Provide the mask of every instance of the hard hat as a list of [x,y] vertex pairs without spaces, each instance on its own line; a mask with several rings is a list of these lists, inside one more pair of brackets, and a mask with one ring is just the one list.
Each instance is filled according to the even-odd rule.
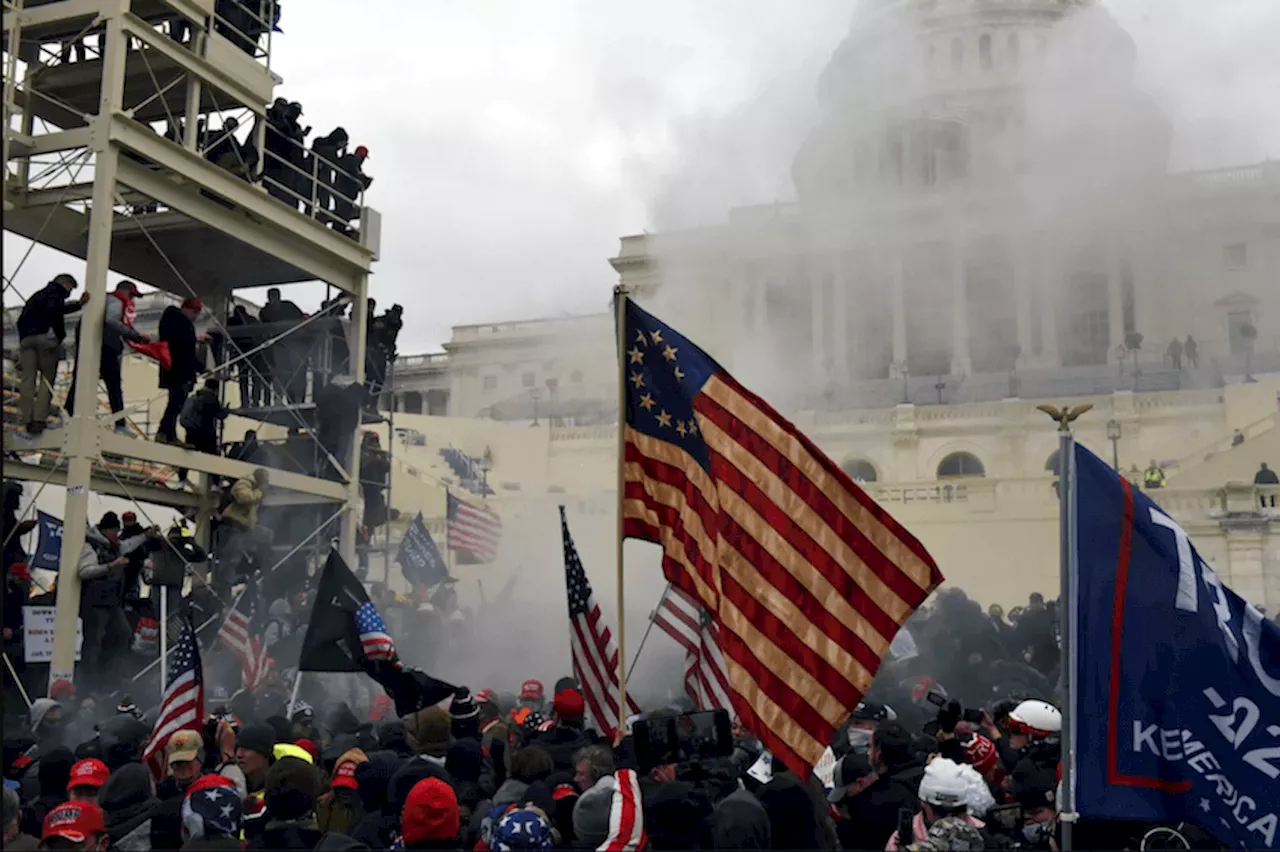
[[1011,733],[1025,734],[1033,738],[1041,739],[1061,733],[1062,721],[1061,712],[1050,703],[1039,700],[1025,700],[1018,704],[1009,715],[1009,727]]

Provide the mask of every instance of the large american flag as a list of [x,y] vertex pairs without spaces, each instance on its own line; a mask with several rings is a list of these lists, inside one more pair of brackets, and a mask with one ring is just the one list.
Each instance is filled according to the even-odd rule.
[[620,715],[618,701],[619,686],[617,677],[619,652],[597,603],[568,528],[565,509],[560,506],[569,615],[571,651],[574,675],[579,682],[587,709],[599,730],[610,739],[627,716],[639,712],[639,708],[628,694],[628,711]]
[[719,630],[715,622],[697,600],[682,590],[669,585],[653,615],[653,622],[686,650],[685,681],[686,692],[699,710],[724,709],[732,712],[729,682],[723,654],[719,645]]
[[202,670],[198,646],[189,620],[184,620],[181,634],[168,661],[166,690],[153,732],[144,749],[143,760],[150,768],[157,781],[163,779],[165,772],[165,748],[171,735],[179,730],[188,729],[202,733],[204,716]]
[[253,631],[254,611],[257,598],[257,587],[251,584],[242,591],[220,629],[217,639],[240,660],[242,672],[242,687],[252,690],[264,683],[274,670],[275,664],[264,643],[260,632]]
[[478,562],[492,562],[496,557],[502,534],[502,522],[499,516],[487,508],[474,506],[453,496],[452,492],[447,492],[447,548],[470,554]]
[[797,429],[681,335],[628,300],[622,339],[627,374],[623,506],[625,535],[661,544],[665,577],[702,604],[718,627],[734,714],[762,739],[764,746],[801,777],[805,777],[870,684],[898,628],[944,578],[926,550]]
[[395,658],[396,654],[394,643],[388,633],[385,625],[373,604],[366,598],[355,611],[355,622],[365,657],[370,660],[390,660]]

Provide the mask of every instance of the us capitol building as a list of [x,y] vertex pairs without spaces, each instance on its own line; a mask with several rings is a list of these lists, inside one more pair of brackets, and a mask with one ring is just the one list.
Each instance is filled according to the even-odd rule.
[[[1080,440],[1134,478],[1155,458],[1169,477],[1157,500],[1187,527],[1202,554],[1239,593],[1273,611],[1280,607],[1280,515],[1252,482],[1260,461],[1280,465],[1280,162],[1202,172],[1169,173],[1170,124],[1137,82],[1135,44],[1105,10],[1086,0],[879,0],[864,3],[817,84],[822,116],[792,160],[796,202],[728,210],[723,224],[675,233],[626,236],[611,264],[634,297],[674,325],[797,423],[929,547],[949,579],[982,599],[1017,604],[1031,591],[1057,589],[1056,435],[1038,402],[1095,405],[1077,424]],[[616,400],[612,316],[602,315],[458,326],[442,354],[401,357],[391,398],[399,425],[422,412],[424,425],[467,417],[470,429],[449,428],[447,440],[482,462],[496,503],[568,505],[599,517],[597,541],[579,546],[609,565]],[[1191,335],[1196,350],[1175,369],[1167,347]]]
[[[1037,403],[1094,405],[1076,424],[1080,441],[1134,479],[1155,459],[1169,479],[1155,499],[1187,529],[1203,556],[1240,595],[1276,613],[1280,599],[1280,488],[1253,485],[1261,461],[1280,469],[1280,161],[1207,171],[1169,172],[1172,126],[1136,80],[1137,53],[1132,39],[1092,0],[863,0],[847,35],[816,84],[821,114],[791,162],[795,201],[728,210],[719,225],[623,238],[611,265],[635,299],[668,321],[796,423],[930,549],[949,581],[984,602],[1020,605],[1033,590],[1055,595],[1058,585],[1057,435]],[[394,454],[390,500],[406,521],[422,511],[434,533],[442,534],[446,489],[499,511],[505,530],[497,564],[456,568],[465,589],[478,577],[493,589],[515,574],[523,598],[563,607],[560,531],[554,506],[566,503],[577,544],[601,599],[612,600],[617,372],[611,315],[457,325],[442,353],[401,356],[382,406],[394,412]],[[656,547],[627,545],[630,623],[642,625],[661,588]],[[127,398],[154,396],[154,374],[136,358],[125,373]],[[162,306],[149,299],[139,327],[155,321]],[[602,309],[614,282],[601,278]],[[1176,337],[1181,363],[1168,350]]]

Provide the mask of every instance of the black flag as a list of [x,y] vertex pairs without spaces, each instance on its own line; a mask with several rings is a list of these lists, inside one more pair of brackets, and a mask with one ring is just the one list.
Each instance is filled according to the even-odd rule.
[[445,579],[448,574],[446,563],[425,524],[420,512],[407,530],[401,543],[396,558],[405,578],[411,585],[433,586]]
[[362,605],[369,603],[369,597],[359,579],[355,576],[335,549],[331,551],[321,576],[314,605],[303,642],[298,668],[302,671],[342,672],[365,672],[365,654],[356,620],[358,611]]

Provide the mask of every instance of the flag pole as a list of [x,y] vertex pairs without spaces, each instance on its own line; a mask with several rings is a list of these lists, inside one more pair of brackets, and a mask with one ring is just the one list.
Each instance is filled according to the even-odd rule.
[[1060,837],[1060,852],[1070,852],[1073,848],[1073,827],[1077,815],[1075,811],[1075,777],[1074,730],[1076,715],[1074,632],[1076,613],[1076,575],[1078,568],[1077,556],[1074,437],[1070,424],[1093,407],[1088,405],[1058,409],[1045,405],[1039,409],[1054,419],[1059,425],[1058,488],[1060,516],[1060,591],[1058,610],[1060,639],[1060,676],[1063,695],[1061,743],[1062,789],[1059,801]]
[[294,684],[292,689],[287,712],[286,717],[292,720],[293,712],[298,700],[303,671],[299,669],[296,674]]
[[[168,629],[168,590],[167,586],[161,586],[160,611],[159,654],[159,660],[163,661],[167,657],[168,649],[167,633]],[[160,665],[159,675],[160,691],[162,702],[166,689],[167,672],[165,665]]]
[[620,283],[615,289],[618,406],[616,428],[617,478],[616,536],[618,680],[619,693],[618,714],[618,735],[623,733],[623,721],[627,714],[625,632],[623,535],[624,529],[625,449],[626,409],[627,400],[626,387],[626,314],[627,290]]
[[12,663],[7,652],[3,653],[4,662],[8,671],[28,708],[33,704]]
[[671,583],[668,582],[657,604],[651,613],[648,624],[629,667],[629,669],[634,669],[647,642],[656,618],[657,613],[671,588]]

